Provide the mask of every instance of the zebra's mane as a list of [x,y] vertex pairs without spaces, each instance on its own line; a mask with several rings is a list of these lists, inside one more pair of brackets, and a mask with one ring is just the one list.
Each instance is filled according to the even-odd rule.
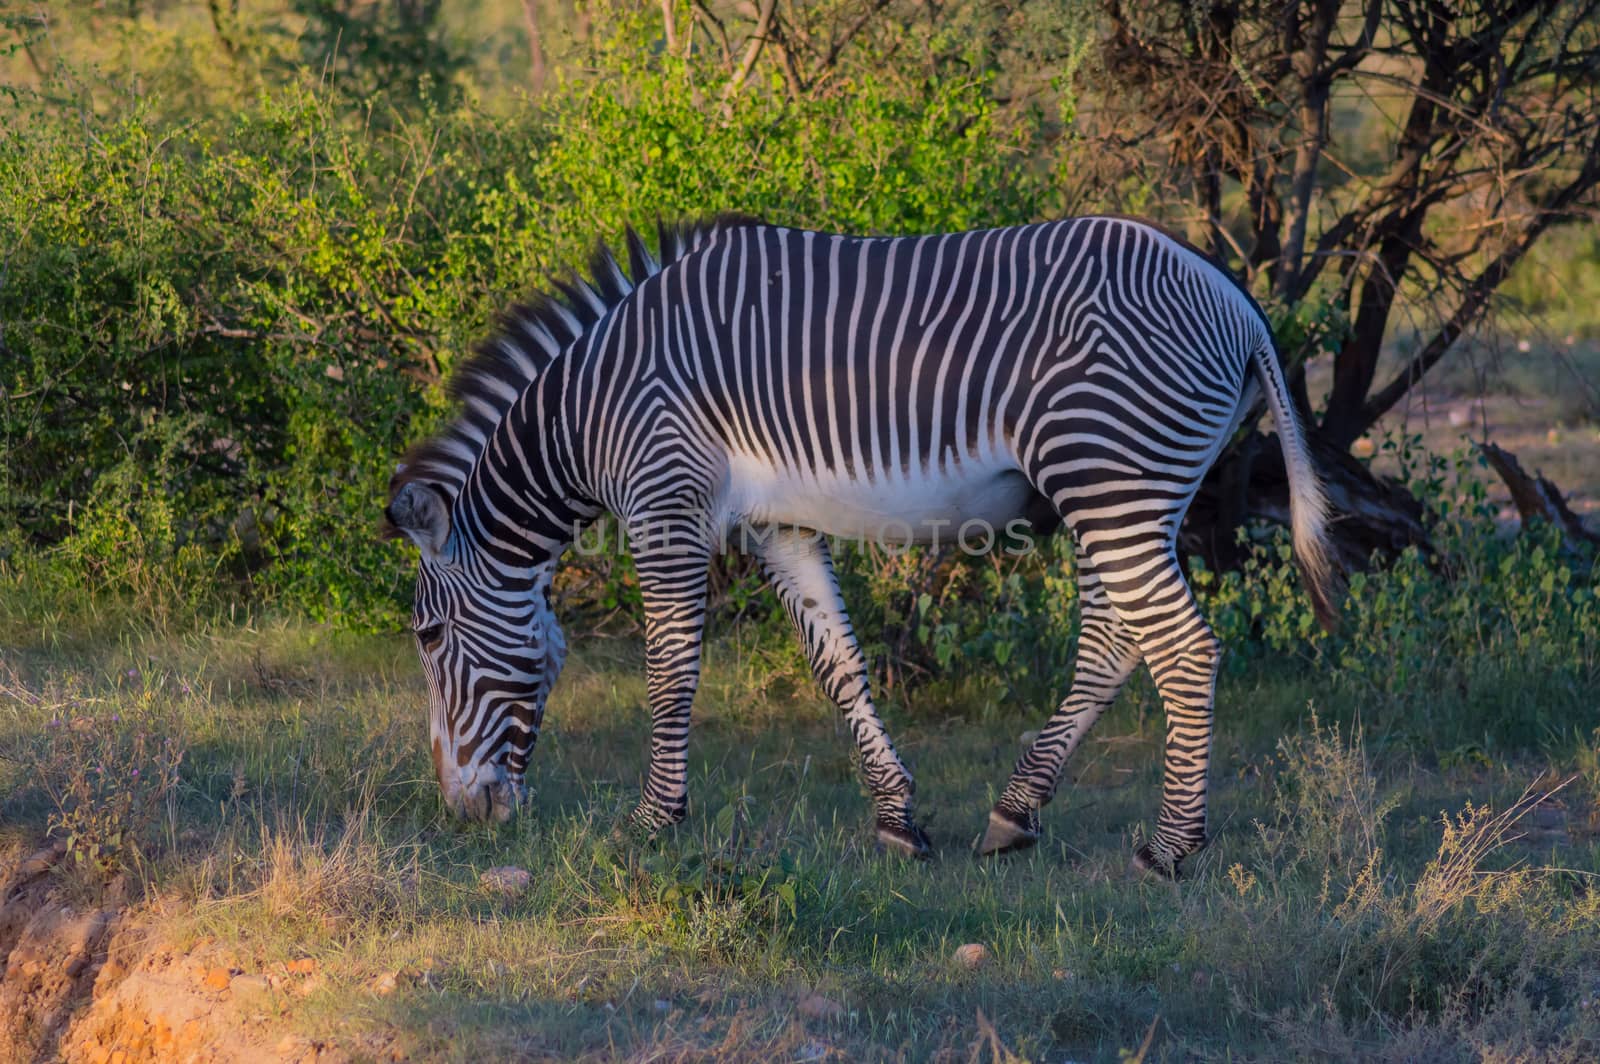
[[659,257],[652,255],[636,229],[626,228],[627,268],[604,242],[598,239],[589,258],[587,278],[575,272],[552,279],[550,290],[534,292],[499,315],[496,332],[475,348],[472,356],[454,371],[447,394],[460,405],[455,419],[436,435],[411,447],[389,482],[390,499],[407,483],[419,482],[435,487],[453,498],[465,482],[494,429],[522,393],[559,354],[574,344],[644,281],[727,230],[761,223],[745,215],[725,213],[708,217],[658,225]]

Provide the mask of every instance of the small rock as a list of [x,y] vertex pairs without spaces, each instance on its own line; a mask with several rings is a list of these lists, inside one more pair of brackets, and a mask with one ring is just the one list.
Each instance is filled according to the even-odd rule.
[[525,869],[513,866],[502,866],[489,869],[480,874],[480,883],[486,891],[510,898],[516,898],[525,894],[531,885],[531,873]]
[[824,1021],[831,1021],[842,1017],[845,1011],[842,1005],[819,994],[811,993],[802,997],[797,1004],[797,1011],[806,1018]]
[[242,974],[233,977],[230,983],[230,987],[236,996],[258,995],[266,992],[269,988],[269,981],[263,976]]
[[25,859],[18,865],[13,874],[13,881],[19,883],[42,874],[58,863],[68,850],[65,840],[60,840],[37,851]]
[[968,943],[959,947],[954,951],[953,958],[958,965],[967,970],[976,970],[988,964],[991,958],[989,950],[984,945],[976,943]]
[[202,981],[204,986],[208,989],[221,991],[228,989],[232,980],[232,974],[225,968],[217,967],[207,971]]
[[389,972],[378,975],[371,983],[371,990],[380,996],[386,996],[394,992],[398,984],[397,973]]

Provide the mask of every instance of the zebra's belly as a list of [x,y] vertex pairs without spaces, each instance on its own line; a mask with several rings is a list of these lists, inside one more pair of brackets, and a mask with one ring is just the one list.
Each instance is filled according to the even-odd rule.
[[1030,483],[1013,465],[969,460],[941,471],[891,476],[880,474],[872,480],[831,472],[813,475],[777,468],[758,459],[735,457],[730,463],[726,501],[729,524],[776,525],[814,529],[833,536],[897,547],[912,543],[981,544],[986,534],[1003,536],[1013,522],[1022,521],[1035,494]]

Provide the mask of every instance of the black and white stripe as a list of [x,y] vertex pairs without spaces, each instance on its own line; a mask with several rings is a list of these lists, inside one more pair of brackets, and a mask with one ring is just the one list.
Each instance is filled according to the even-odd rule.
[[1162,812],[1139,861],[1169,873],[1204,841],[1213,693],[1220,647],[1196,608],[1173,553],[1177,528],[1204,474],[1261,385],[1276,420],[1291,476],[1296,550],[1320,613],[1329,618],[1334,577],[1321,541],[1326,514],[1262,312],[1228,274],[1182,243],[1139,221],[1099,217],[996,230],[912,238],[851,238],[724,219],[662,232],[660,261],[630,232],[627,270],[601,248],[591,262],[592,281],[564,281],[556,298],[516,310],[462,380],[463,415],[447,433],[412,453],[394,483],[389,520],[422,547],[417,627],[443,626],[436,648],[425,643],[441,779],[456,772],[455,808],[481,814],[502,809],[471,788],[517,792],[548,687],[554,622],[542,604],[551,566],[584,521],[610,510],[627,523],[644,599],[653,744],[638,817],[652,827],[680,820],[686,808],[685,744],[699,667],[708,559],[736,532],[753,538],[765,570],[804,641],[817,678],[851,724],[884,843],[918,854],[928,847],[912,816],[913,785],[872,704],[865,666],[834,577],[825,534],[923,543],[976,521],[995,528],[1044,514],[1069,526],[1077,544],[1084,623],[1078,668],[1069,694],[1019,764],[990,818],[984,853],[1031,845],[1066,759],[1139,661],[1148,663],[1168,711]]

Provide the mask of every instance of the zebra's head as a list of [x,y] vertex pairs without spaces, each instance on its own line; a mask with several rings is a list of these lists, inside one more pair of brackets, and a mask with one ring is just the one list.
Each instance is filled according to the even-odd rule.
[[554,558],[523,575],[506,577],[452,532],[451,499],[436,485],[412,480],[400,487],[384,512],[391,526],[419,547],[420,557],[412,624],[429,691],[429,729],[433,764],[447,806],[457,815],[476,820],[506,821],[526,794],[525,774],[542,722],[547,697],[565,661],[566,642],[548,602]]

